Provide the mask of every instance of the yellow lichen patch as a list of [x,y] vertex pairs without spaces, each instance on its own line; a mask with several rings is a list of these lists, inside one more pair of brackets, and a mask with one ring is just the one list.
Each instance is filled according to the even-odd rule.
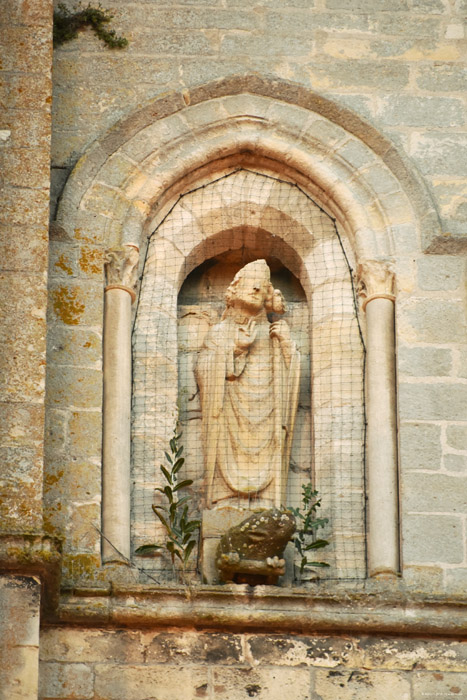
[[61,254],[59,258],[55,264],[55,267],[61,269],[69,275],[72,275],[72,269],[68,263],[67,265],[66,259],[64,254]]
[[52,302],[54,311],[57,317],[64,323],[68,325],[77,325],[81,316],[84,312],[85,306],[77,300],[78,294],[77,289],[75,289],[62,286],[52,291]]
[[60,471],[56,473],[53,473],[45,474],[44,479],[44,487],[46,490],[49,489],[60,481],[64,474],[63,470]]
[[63,558],[63,573],[66,578],[70,579],[74,582],[76,582],[80,579],[91,579],[100,565],[100,557],[94,554],[83,553],[79,554],[65,555]]
[[87,246],[82,246],[79,262],[80,268],[84,274],[89,275],[101,274],[103,267],[103,256],[101,248],[95,248]]

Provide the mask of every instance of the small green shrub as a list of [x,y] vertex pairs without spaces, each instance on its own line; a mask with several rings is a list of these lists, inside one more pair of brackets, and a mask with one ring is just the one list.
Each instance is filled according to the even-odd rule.
[[318,561],[310,561],[306,553],[323,548],[329,545],[328,540],[316,538],[316,533],[318,529],[324,527],[328,522],[329,518],[319,518],[316,516],[317,510],[321,505],[321,499],[318,498],[318,491],[314,490],[311,483],[302,485],[302,504],[301,508],[289,508],[297,520],[297,529],[293,537],[293,541],[296,549],[301,557],[300,568],[300,577],[305,569],[309,569],[317,567],[329,567],[329,563]]
[[128,40],[123,37],[117,36],[115,30],[108,30],[106,27],[114,17],[110,10],[104,9],[100,4],[96,7],[89,5],[82,7],[80,3],[73,8],[74,11],[69,10],[63,3],[59,3],[57,8],[54,12],[53,21],[53,42],[55,47],[63,44],[76,38],[79,31],[86,27],[90,27],[100,40],[104,42],[110,48],[116,48],[120,49],[128,46]]
[[178,441],[181,435],[175,435],[170,441],[170,454],[165,451],[165,456],[169,466],[168,470],[164,465],[160,465],[160,469],[166,483],[164,487],[157,487],[155,491],[161,493],[166,501],[165,505],[152,505],[155,514],[165,529],[166,539],[164,544],[150,544],[141,546],[136,550],[136,554],[149,555],[164,549],[169,553],[174,573],[177,577],[176,559],[180,561],[181,567],[180,573],[182,581],[186,582],[186,566],[190,556],[197,542],[200,525],[200,520],[190,518],[189,503],[192,499],[191,495],[180,496],[180,491],[193,483],[192,479],[178,480],[178,474],[184,463],[184,458],[182,457],[183,447],[178,447]]

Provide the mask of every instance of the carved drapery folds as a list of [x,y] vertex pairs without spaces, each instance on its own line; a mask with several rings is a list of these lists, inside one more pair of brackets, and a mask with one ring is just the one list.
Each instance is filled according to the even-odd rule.
[[395,575],[399,569],[397,447],[394,314],[394,274],[389,264],[376,261],[365,261],[360,264],[357,271],[359,293],[363,300],[362,307],[366,311],[367,331],[367,351],[366,374],[367,408],[368,528],[368,560],[370,576],[390,574]]
[[280,291],[273,289],[270,279],[270,270],[264,259],[245,265],[237,274],[227,291],[227,305],[221,321],[210,330],[200,353],[196,374],[201,396],[206,479],[206,502],[208,507],[234,497],[247,502],[258,501],[263,505],[280,507],[285,501],[290,451],[297,408],[300,373],[300,354],[291,338],[288,324],[283,319],[270,324],[266,312],[275,309],[284,314],[285,303]]
[[104,563],[128,559],[130,555],[130,429],[131,403],[131,306],[136,297],[135,287],[137,280],[139,253],[137,246],[128,245],[106,251],[105,266],[107,284],[105,291],[103,370],[104,380],[103,423],[103,535],[102,550]]

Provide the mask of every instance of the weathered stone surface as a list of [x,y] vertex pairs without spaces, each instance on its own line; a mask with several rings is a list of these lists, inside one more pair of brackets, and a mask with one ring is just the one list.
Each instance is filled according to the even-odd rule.
[[451,454],[446,454],[444,458],[444,466],[446,470],[452,472],[467,473],[467,455]]
[[403,374],[417,377],[440,376],[446,376],[451,374],[452,368],[452,351],[444,348],[428,347],[414,347],[400,346],[398,351],[399,371]]
[[409,342],[439,343],[452,342],[462,342],[465,338],[465,332],[466,321],[462,302],[455,300],[450,301],[430,299],[421,299],[414,301],[400,309],[401,331],[404,338]]
[[40,583],[36,578],[10,575],[2,575],[0,579],[0,651],[2,662],[0,666],[0,697],[4,700],[31,700],[38,697],[38,671]]
[[413,384],[401,383],[400,388],[400,401],[401,419],[408,421],[415,421],[422,420],[426,421],[441,420],[467,420],[467,386],[443,383],[429,384]]
[[245,30],[257,28],[259,17],[255,12],[242,10],[238,11],[233,8],[225,10],[218,7],[213,13],[212,8],[198,7],[174,6],[170,9],[157,7],[153,7],[149,4],[133,8],[129,20],[140,25],[154,25],[169,31],[177,30],[220,29]]
[[390,126],[417,126],[431,127],[462,126],[465,122],[465,117],[461,102],[457,99],[440,97],[400,96],[396,98],[392,97],[382,99],[379,121]]
[[313,41],[304,37],[298,37],[294,34],[288,35],[277,35],[275,39],[271,36],[259,36],[252,32],[244,33],[245,34],[236,33],[226,34],[221,42],[220,51],[222,55],[242,54],[265,57],[264,56],[276,57],[281,55],[296,56],[310,56],[313,48]]
[[427,256],[420,259],[417,264],[418,270],[418,283],[420,288],[424,290],[434,291],[441,290],[454,290],[458,288],[461,283],[463,274],[465,269],[465,262],[459,257],[444,256],[442,265],[439,264],[439,259],[434,256]]
[[447,569],[446,574],[446,587],[448,592],[452,592],[457,594],[464,595],[466,590],[467,582],[467,568],[460,567],[456,568],[451,568]]
[[394,89],[401,88],[408,83],[408,68],[400,63],[396,66],[385,64],[376,65],[365,61],[355,60],[341,61],[335,60],[329,65],[313,64],[310,70],[311,78],[316,87],[328,89],[333,85],[334,89],[352,86],[358,86],[359,90],[363,88],[373,88]]
[[39,689],[40,697],[44,700],[59,698],[80,698],[87,699],[94,697],[93,686],[93,676],[91,668],[85,664],[81,663],[76,663],[62,664],[50,662],[46,662],[41,665],[40,684]]
[[56,367],[51,366],[48,371],[47,375],[48,387],[48,396],[47,401],[49,406],[53,408],[66,408],[71,405],[77,408],[100,408],[102,397],[102,375],[101,371],[80,368],[76,370],[72,368]]
[[462,490],[463,480],[460,476],[427,473],[423,475],[419,473],[409,473],[404,476],[401,485],[403,511],[412,513],[417,512],[423,512],[463,514],[467,509],[467,493]]
[[467,378],[467,349],[461,345],[459,355],[459,365],[458,376],[463,378]]
[[49,248],[49,271],[50,279],[59,278],[76,277],[78,273],[78,249],[76,245],[61,242],[51,241]]
[[401,672],[385,673],[363,669],[343,670],[317,670],[314,688],[316,695],[322,700],[331,700],[337,696],[340,700],[372,700],[376,697],[387,698],[398,698],[402,700],[411,700],[411,693],[410,678],[408,673]]
[[205,694],[203,688],[207,687],[208,677],[206,668],[195,669],[163,666],[130,665],[117,667],[112,664],[97,664],[95,668],[95,688],[96,696],[102,700],[127,700],[130,693],[133,700],[145,700],[152,697],[157,697],[157,700],[179,700],[181,691],[187,700],[192,700]]
[[464,559],[464,547],[462,525],[462,518],[453,516],[435,515],[406,514],[402,520],[403,556],[406,564],[415,563],[430,562],[456,564],[462,563]]
[[414,142],[415,143],[412,154],[416,160],[422,172],[426,174],[445,175],[453,177],[465,175],[465,163],[467,152],[467,135],[454,133],[450,135],[443,132],[435,135],[429,133],[418,136]]
[[441,426],[427,423],[406,423],[402,422],[399,428],[401,467],[402,470],[411,470],[415,469],[428,470],[439,470],[441,466],[442,449],[441,444]]
[[416,81],[418,86],[425,90],[449,92],[464,91],[467,79],[467,70],[464,66],[449,63],[441,64],[437,63],[436,65],[430,65],[420,66],[417,70],[417,76]]
[[306,669],[268,668],[259,668],[245,669],[215,669],[213,673],[213,696],[219,700],[242,700],[246,697],[255,697],[259,700],[282,700],[285,688],[293,688],[293,694],[296,700],[307,700],[310,692],[310,671]]
[[326,0],[326,7],[335,10],[350,10],[353,12],[366,12],[370,11],[375,12],[381,11],[385,12],[404,11],[409,10],[407,0],[391,0],[390,2],[386,3],[381,0],[373,0],[368,4],[361,0],[354,1],[352,0]]
[[85,411],[75,411],[71,413],[68,425],[69,453],[73,458],[82,457],[100,457],[100,441],[102,429],[102,415],[100,410],[95,412]]
[[351,651],[355,648],[353,643],[343,638],[326,637],[312,638],[308,637],[301,639],[293,638],[280,635],[257,635],[249,638],[247,643],[254,660],[258,664],[271,664],[290,667],[301,666],[306,666],[332,668],[348,664]]
[[90,663],[133,664],[142,664],[144,660],[144,652],[145,646],[140,631],[130,630],[106,630],[76,629],[72,632],[67,628],[49,628],[41,641],[40,654],[41,661],[79,664]]
[[311,4],[307,6],[305,0],[302,0],[304,11],[298,12],[288,7],[281,8],[281,12],[275,11],[268,11],[266,14],[266,25],[267,29],[273,32],[282,32],[287,34],[300,33],[304,32],[309,33],[318,28],[321,29],[334,32],[343,31],[367,31],[369,27],[369,20],[367,16],[347,13],[340,14],[332,12],[310,12]]
[[102,322],[103,304],[103,285],[86,280],[76,283],[65,280],[50,284],[50,297],[51,305],[50,312],[52,321],[57,321],[69,326],[81,325],[100,326]]
[[71,365],[84,366],[92,368],[98,367],[102,356],[102,338],[100,333],[94,329],[79,327],[73,327],[62,325],[53,328],[49,334],[47,351],[48,361],[53,365]]
[[10,271],[33,273],[37,272],[38,266],[42,269],[46,269],[47,265],[47,226],[18,226],[2,223],[0,226],[0,243],[2,251],[2,257],[4,269]]
[[454,449],[467,451],[467,425],[449,425],[447,429],[446,433],[448,445]]
[[450,697],[460,697],[467,692],[467,674],[463,673],[454,674],[450,673],[442,673],[436,672],[428,673],[421,671],[415,671],[413,678],[413,692],[415,698],[447,696]]

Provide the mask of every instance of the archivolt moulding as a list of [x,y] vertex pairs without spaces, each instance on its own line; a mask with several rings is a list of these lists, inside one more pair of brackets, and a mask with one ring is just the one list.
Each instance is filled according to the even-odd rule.
[[222,171],[243,164],[254,164],[261,170],[272,171],[297,182],[347,231],[359,259],[388,259],[397,254],[400,238],[411,239],[415,248],[439,234],[437,216],[427,190],[414,169],[410,169],[389,141],[347,109],[340,107],[308,90],[283,82],[243,76],[197,88],[188,93],[178,93],[155,101],[119,124],[101,140],[96,142],[77,164],[65,188],[56,220],[69,231],[75,228],[99,228],[106,246],[130,242],[141,243],[151,228],[155,210],[188,188],[193,181],[207,181]]

